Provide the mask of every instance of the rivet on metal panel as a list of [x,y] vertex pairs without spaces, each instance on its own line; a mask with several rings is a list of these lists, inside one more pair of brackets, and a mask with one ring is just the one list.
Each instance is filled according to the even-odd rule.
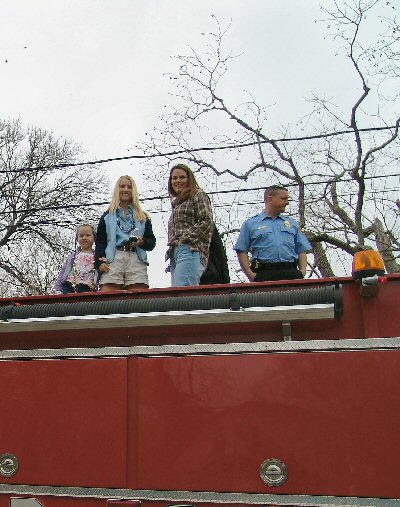
[[282,322],[283,340],[286,341],[291,341],[292,338],[291,333],[291,323],[289,322]]
[[9,453],[5,453],[5,454],[0,455],[0,474],[5,477],[10,477],[14,476],[17,472],[18,471],[19,463],[17,457],[14,455]]
[[288,472],[285,463],[280,460],[275,458],[271,458],[263,462],[260,467],[260,476],[263,481],[270,486],[279,486],[285,483],[288,476]]

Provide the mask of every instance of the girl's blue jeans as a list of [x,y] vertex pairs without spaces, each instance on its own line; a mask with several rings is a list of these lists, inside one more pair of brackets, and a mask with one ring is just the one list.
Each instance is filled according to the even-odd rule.
[[204,265],[200,262],[200,253],[197,251],[192,251],[189,245],[183,244],[173,248],[170,266],[173,287],[180,286],[186,286],[199,285],[201,275],[202,275],[205,269]]

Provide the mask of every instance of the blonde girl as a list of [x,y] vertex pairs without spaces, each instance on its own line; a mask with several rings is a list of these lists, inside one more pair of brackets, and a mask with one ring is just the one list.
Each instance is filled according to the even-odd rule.
[[100,273],[100,290],[105,291],[119,290],[124,289],[129,290],[148,287],[147,260],[147,252],[154,249],[156,242],[149,216],[141,207],[135,182],[130,176],[124,175],[119,178],[114,188],[111,201],[107,211],[102,216],[98,224],[96,246],[96,264]]

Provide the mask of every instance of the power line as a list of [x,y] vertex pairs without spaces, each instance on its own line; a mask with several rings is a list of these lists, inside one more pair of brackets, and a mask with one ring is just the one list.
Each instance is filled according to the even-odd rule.
[[[151,159],[174,156],[189,153],[195,153],[203,151],[219,151],[256,146],[263,144],[279,143],[322,139],[342,135],[353,134],[354,130],[344,130],[322,134],[289,138],[267,139],[269,140],[260,141],[213,147],[203,147],[191,149],[177,150],[170,152],[150,154],[151,155],[138,155],[122,156],[77,163],[73,163],[57,164],[45,166],[28,167],[10,170],[0,170],[0,174],[5,173],[17,173],[35,171],[45,171],[51,169],[58,169],[72,167],[87,166],[134,159],[139,160]],[[362,129],[358,129],[358,132],[368,132],[389,130],[398,128],[396,125],[395,126],[375,127],[371,127]]]
[[[44,211],[48,211],[64,209],[73,209],[103,206],[109,205],[109,201],[101,201],[103,202],[86,203],[65,205],[53,206],[7,211],[0,211],[0,216],[2,215],[28,213],[32,214]],[[241,189],[236,189],[212,191],[207,192],[208,195],[218,195],[223,194],[252,192],[265,190],[265,186],[261,187],[257,187]],[[159,196],[145,197],[140,199],[141,203],[151,201],[160,201],[169,200],[168,194],[163,196]],[[400,177],[400,173],[394,173],[396,174],[368,176],[364,177],[365,180],[371,180],[394,177]],[[305,186],[310,185],[319,185],[332,183],[332,180],[323,180],[315,182],[315,181],[305,183]],[[366,192],[371,193],[375,192],[386,193],[390,191],[390,189],[368,190],[367,188]],[[337,182],[344,183],[354,181],[354,180],[348,178],[335,180]],[[284,186],[287,187],[296,187],[297,183],[290,183]],[[355,195],[357,194],[347,193],[342,196],[348,196]]]

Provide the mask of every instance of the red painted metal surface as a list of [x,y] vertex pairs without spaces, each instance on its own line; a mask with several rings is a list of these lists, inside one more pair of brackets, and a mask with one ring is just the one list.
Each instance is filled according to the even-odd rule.
[[[1,477],[1,483],[10,483],[40,485],[102,486],[121,487],[125,484],[126,470],[127,426],[127,359],[91,360],[81,359],[77,360],[0,361],[0,454],[11,453],[18,457],[20,466],[17,475],[9,478]],[[129,370],[135,370],[132,363]]]
[[[126,298],[157,298],[175,296],[191,296],[211,294],[221,294],[233,291],[240,293],[264,290],[286,290],[317,287],[338,282],[342,284],[345,310],[340,320],[322,321],[298,321],[292,323],[292,339],[297,340],[365,338],[399,336],[400,327],[394,317],[398,311],[400,284],[400,275],[389,275],[387,283],[381,284],[376,295],[371,298],[359,297],[360,286],[350,278],[297,280],[282,282],[271,282],[247,284],[234,284],[227,286],[219,286],[144,290],[131,293],[120,291],[112,294],[106,293],[95,293],[87,295],[45,296],[7,300],[0,300],[0,306],[4,306],[12,301],[22,304],[49,303],[87,300],[94,301],[103,301],[113,297]],[[84,333],[80,330],[27,332],[19,334],[0,332],[0,350],[26,348],[94,347],[175,344],[275,341],[282,340],[282,328],[279,322],[248,323],[194,325],[180,325],[178,334],[174,326],[117,328],[100,331],[96,329],[86,329]]]
[[[0,361],[0,454],[11,453],[18,457],[21,467],[13,478],[0,477],[0,483],[57,486],[315,495],[400,498],[400,484],[397,478],[397,463],[400,452],[400,350],[345,351],[163,357],[129,357],[125,358],[12,360]],[[0,333],[0,349],[19,349],[208,343],[282,341],[281,322],[263,322],[118,329],[11,333]],[[391,275],[372,298],[360,297],[358,285],[348,278],[338,280],[344,287],[344,314],[340,320],[292,322],[292,340],[335,340],[357,338],[400,337],[398,318],[400,275]],[[113,297],[134,298],[217,294],[229,291],[287,290],[336,283],[331,279],[177,289],[160,289],[128,293],[19,298],[17,304],[53,303],[57,301],[102,300]],[[259,467],[267,458],[280,458],[288,467],[288,479],[282,487],[269,487],[259,478]],[[49,507],[114,505],[105,499],[37,496],[42,505]],[[141,502],[142,507],[166,507],[180,502]],[[9,507],[11,495],[0,495],[0,507]],[[120,499],[115,505],[133,505]],[[9,304],[11,300],[0,300],[0,307]]]
[[[131,446],[128,459],[139,462],[138,488],[223,491],[347,496],[400,497],[400,484],[397,479],[398,459],[400,451],[400,407],[400,352],[396,351],[349,352],[281,354],[140,359],[138,369],[139,388],[138,411],[138,452]],[[288,466],[288,481],[280,487],[269,487],[259,478],[259,466],[267,458],[279,458]]]

